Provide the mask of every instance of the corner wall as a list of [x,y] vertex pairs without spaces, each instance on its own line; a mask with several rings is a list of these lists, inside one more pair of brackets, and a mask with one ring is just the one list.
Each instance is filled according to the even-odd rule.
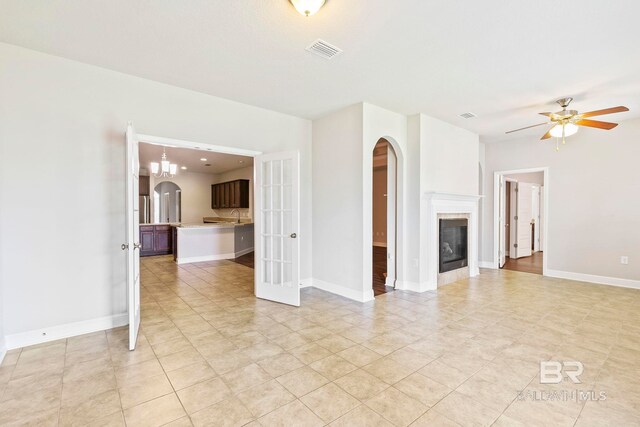
[[[549,196],[547,224],[548,235],[547,246],[548,271],[550,275],[636,287],[640,287],[640,197],[640,169],[638,165],[640,146],[638,139],[640,132],[640,119],[622,121],[618,127],[610,131],[583,128],[556,151],[552,140],[542,144],[535,135],[503,142],[486,144],[486,169],[485,174],[487,197],[485,208],[483,250],[483,261],[494,263],[494,186],[494,172],[548,166],[549,171],[545,189]],[[622,255],[629,256],[629,265],[619,264]]]

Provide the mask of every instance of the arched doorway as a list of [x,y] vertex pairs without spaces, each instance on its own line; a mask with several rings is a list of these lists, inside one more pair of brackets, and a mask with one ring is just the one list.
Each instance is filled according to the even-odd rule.
[[381,138],[373,148],[372,177],[372,240],[373,244],[372,251],[372,284],[374,296],[380,295],[394,290],[397,278],[397,205],[398,195],[397,172],[397,155],[391,143],[385,138]]
[[157,184],[154,189],[154,223],[177,223],[181,222],[181,188],[173,182],[169,181],[164,181]]

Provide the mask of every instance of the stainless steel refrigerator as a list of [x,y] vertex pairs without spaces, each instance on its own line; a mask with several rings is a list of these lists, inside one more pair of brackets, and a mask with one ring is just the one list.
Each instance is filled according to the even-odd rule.
[[151,223],[150,213],[151,201],[150,196],[139,196],[139,220],[140,224],[146,224]]

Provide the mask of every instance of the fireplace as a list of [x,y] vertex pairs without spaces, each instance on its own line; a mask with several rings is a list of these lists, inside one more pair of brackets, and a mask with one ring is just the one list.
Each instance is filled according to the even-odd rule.
[[448,219],[442,217],[439,221],[439,273],[443,273],[468,266],[468,239],[467,235],[468,219],[464,218]]

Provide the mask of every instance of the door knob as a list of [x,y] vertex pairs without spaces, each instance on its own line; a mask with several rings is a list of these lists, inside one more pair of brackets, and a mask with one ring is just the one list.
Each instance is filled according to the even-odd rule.
[[121,247],[122,250],[124,250],[128,249],[129,245],[127,244],[122,244]]
[[297,234],[295,233],[293,233],[289,236],[294,239],[297,238]]
[[141,244],[139,243],[134,243],[134,249],[139,249],[141,248]]

